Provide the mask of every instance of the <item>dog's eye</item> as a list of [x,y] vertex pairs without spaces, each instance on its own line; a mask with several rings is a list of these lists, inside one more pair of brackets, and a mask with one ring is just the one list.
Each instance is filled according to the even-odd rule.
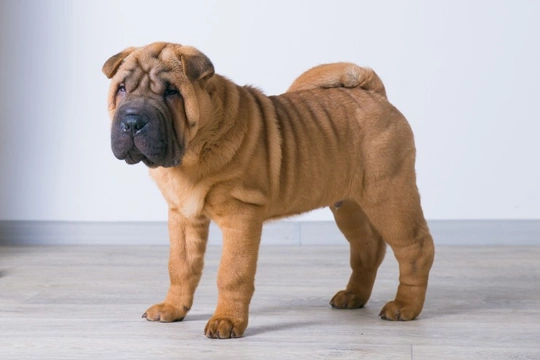
[[170,96],[179,95],[179,93],[177,89],[171,88],[167,88],[164,93],[164,96]]
[[122,82],[118,87],[117,92],[119,92],[120,94],[120,92],[124,93],[126,91],[125,86]]

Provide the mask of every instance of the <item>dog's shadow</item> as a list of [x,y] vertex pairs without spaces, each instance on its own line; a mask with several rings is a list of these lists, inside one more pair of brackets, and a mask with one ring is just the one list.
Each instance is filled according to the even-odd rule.
[[[479,312],[496,310],[502,307],[509,308],[519,308],[521,304],[531,301],[531,293],[524,297],[523,291],[511,292],[501,288],[495,287],[491,284],[473,288],[454,284],[450,286],[432,281],[428,290],[424,309],[418,318],[431,321],[449,317],[475,315]],[[351,316],[357,318],[359,323],[373,323],[374,318],[378,320],[378,312],[385,303],[384,298],[391,299],[393,293],[389,292],[375,294],[377,299],[371,299],[364,309],[344,310],[330,309],[323,299],[296,300],[291,303],[256,308],[254,312],[250,314],[250,318],[254,320],[259,316],[266,317],[266,321],[256,321],[246,329],[246,336],[255,336],[263,334],[294,330],[297,331],[319,325],[321,320],[301,320],[305,315],[298,315],[297,321],[292,322],[284,316],[283,321],[275,322],[275,320],[267,321],[268,316],[272,317],[282,315],[283,308],[294,309],[294,308],[317,307],[320,312],[329,311],[333,312],[334,323],[342,321],[346,323]],[[207,322],[211,317],[212,313],[197,313],[188,315],[184,321],[192,321]],[[536,292],[540,293],[540,285],[536,290],[532,289],[532,293]]]
[[6,277],[9,273],[9,271],[5,269],[0,269],[0,278],[2,278]]
[[523,308],[527,308],[534,304],[540,292],[540,287],[533,289],[507,289],[490,284],[484,286],[470,287],[459,286],[449,287],[431,283],[428,290],[424,310],[418,318],[431,320],[459,316],[484,316],[480,314],[503,309],[510,310],[519,310]]
[[[292,302],[284,302],[280,304],[271,306],[258,307],[250,317],[254,320],[246,331],[246,335],[250,336],[254,336],[262,334],[293,330],[296,333],[300,333],[305,329],[321,326],[321,322],[330,321],[335,324],[341,321],[346,322],[352,317],[361,323],[368,319],[377,318],[377,314],[374,308],[353,309],[353,310],[348,309],[344,310],[331,308],[327,303],[325,298],[321,299],[317,298],[312,298],[308,299],[299,299]],[[290,310],[290,312],[284,314],[284,309]],[[310,308],[307,312],[303,312],[306,308]]]
[[293,323],[289,322],[285,322],[273,324],[264,325],[249,327],[246,331],[246,336],[254,336],[266,333],[272,333],[287,330],[299,330],[303,328],[312,327],[321,323],[314,321],[303,321],[301,322],[295,322]]
[[208,313],[201,313],[191,314],[191,313],[187,315],[183,321],[182,319],[183,322],[200,321],[208,321],[212,316],[212,314]]
[[[264,324],[252,326],[251,325],[247,328],[246,332],[246,336],[254,336],[266,333],[270,333],[282,331],[287,330],[293,330],[311,327],[321,323],[320,322],[314,321],[297,321],[293,322],[287,321],[283,321],[283,322],[271,324]],[[206,323],[212,316],[212,314],[206,313],[199,313],[195,314],[190,314],[181,322],[197,322]],[[276,309],[276,314],[280,313]],[[267,310],[271,312],[271,310]]]

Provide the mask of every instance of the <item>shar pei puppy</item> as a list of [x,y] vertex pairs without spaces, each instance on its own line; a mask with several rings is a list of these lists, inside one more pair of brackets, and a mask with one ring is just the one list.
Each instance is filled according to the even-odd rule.
[[142,316],[148,320],[166,322],[182,320],[191,308],[195,291],[201,277],[210,221],[214,221],[223,231],[223,247],[217,282],[219,295],[215,312],[203,330],[210,339],[242,337],[248,324],[249,305],[252,297],[262,228],[265,221],[298,214],[322,207],[330,207],[339,228],[350,245],[350,264],[352,271],[345,289],[338,291],[329,302],[332,307],[340,309],[362,308],[370,297],[378,268],[385,254],[386,244],[390,245],[399,264],[399,284],[395,298],[382,308],[379,315],[386,320],[411,320],[417,317],[423,308],[430,270],[434,256],[434,244],[422,211],[415,173],[415,147],[411,128],[402,114],[388,102],[383,84],[374,71],[348,63],[327,64],[312,69],[301,75],[286,93],[278,96],[267,96],[254,87],[237,85],[223,76],[215,74],[213,64],[203,53],[192,47],[169,43],[154,43],[144,47],[126,49],[107,60],[102,69],[111,82],[107,106],[112,120],[111,130],[112,150],[116,157],[130,164],[145,163],[168,204],[168,225],[170,237],[169,275],[170,286],[164,301],[150,307]]

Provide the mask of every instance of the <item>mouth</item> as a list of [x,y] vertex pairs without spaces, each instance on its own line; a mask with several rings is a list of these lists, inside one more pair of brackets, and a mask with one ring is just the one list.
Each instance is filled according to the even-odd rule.
[[139,151],[137,148],[133,147],[126,155],[125,158],[119,158],[119,160],[124,160],[127,164],[132,165],[142,162],[148,167],[151,168],[163,167],[166,168],[173,167],[177,166],[181,164],[181,159],[172,159],[168,161],[164,161],[152,160]]
[[134,147],[132,149],[128,151],[124,159],[118,158],[121,160],[125,160],[127,164],[131,165],[136,164],[142,161],[149,161],[139,150]]
[[163,168],[175,167],[181,164],[181,158],[168,160],[168,161],[153,160],[149,158],[145,155],[139,150],[135,147],[134,147],[126,153],[125,157],[118,157],[119,160],[124,160],[127,164],[132,165],[142,162],[148,167],[150,168],[165,167]]
[[166,163],[157,164],[146,158],[141,161],[148,167],[151,168],[155,168],[159,167],[168,168],[179,166],[181,163],[181,161],[179,160],[173,160]]

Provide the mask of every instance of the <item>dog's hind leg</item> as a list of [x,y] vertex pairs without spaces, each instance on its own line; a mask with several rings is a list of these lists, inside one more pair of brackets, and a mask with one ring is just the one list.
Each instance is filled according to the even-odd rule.
[[380,235],[371,224],[363,211],[357,203],[349,200],[346,200],[331,207],[336,222],[338,227],[348,241],[350,246],[350,263],[352,271],[349,281],[345,289],[337,292],[330,302],[330,305],[335,308],[344,309],[360,308],[364,306],[370,297],[378,269],[385,255],[386,244]]
[[399,286],[394,300],[387,303],[380,312],[380,316],[384,319],[393,320],[412,320],[419,315],[423,307],[427,288],[429,273],[434,257],[434,244],[422,211],[418,191],[415,184],[414,167],[405,162],[397,175],[379,179],[365,187],[365,195],[360,203],[369,220],[392,249],[399,264]]

